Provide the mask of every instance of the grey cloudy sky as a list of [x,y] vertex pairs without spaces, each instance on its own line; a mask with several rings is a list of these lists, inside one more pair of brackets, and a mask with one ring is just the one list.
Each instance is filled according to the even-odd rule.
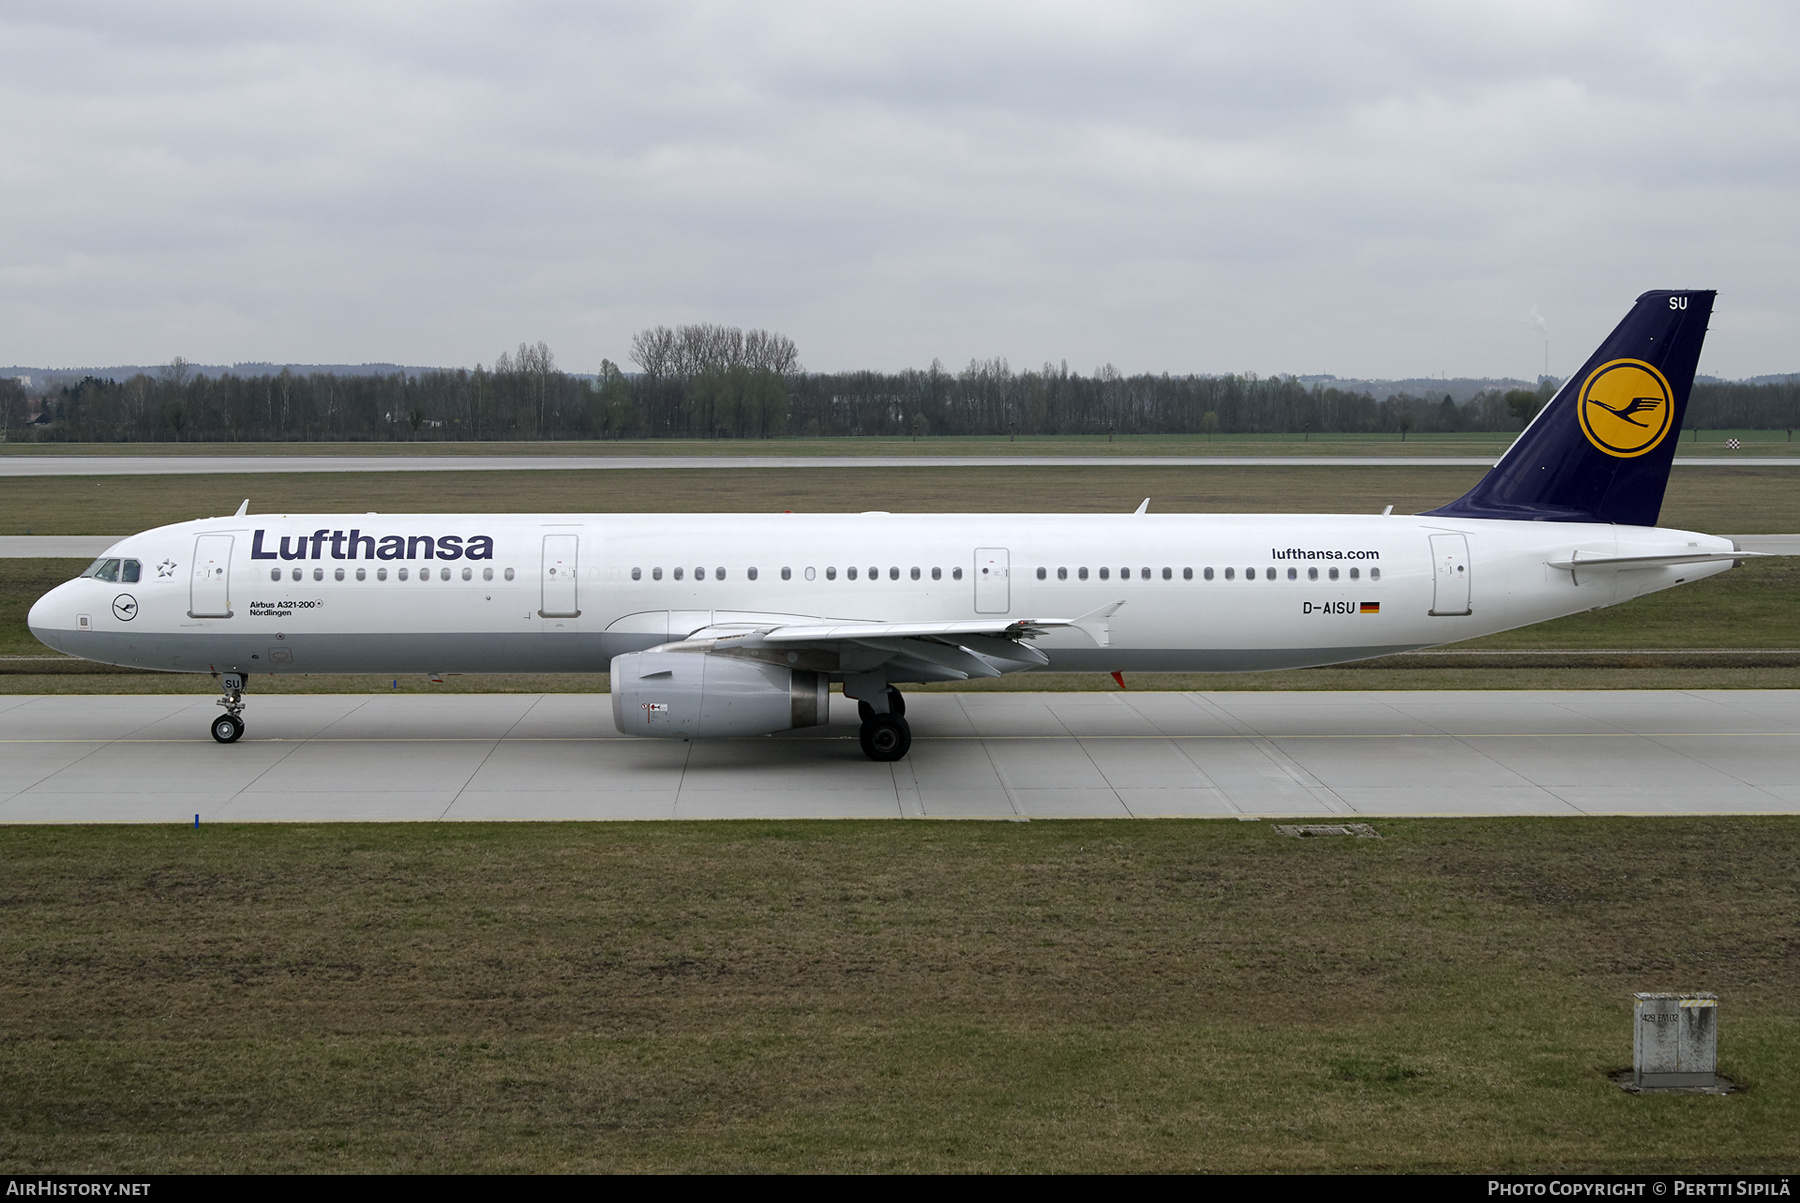
[[634,329],[704,320],[787,332],[811,369],[907,367],[1004,355],[1017,368],[1065,358],[1073,369],[1532,376],[1544,363],[1533,311],[1548,322],[1551,371],[1569,373],[1643,289],[1712,286],[1722,291],[1702,370],[1733,377],[1799,369],[1796,216],[1800,211],[1800,6],[1726,3],[992,4],[461,4],[44,3],[0,1],[0,361],[52,366],[168,360],[474,364],[524,340],[546,339],[572,371],[625,359]]

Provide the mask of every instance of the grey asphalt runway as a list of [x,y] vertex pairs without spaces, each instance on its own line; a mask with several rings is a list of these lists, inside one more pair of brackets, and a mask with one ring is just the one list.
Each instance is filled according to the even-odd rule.
[[616,736],[606,695],[251,696],[246,738],[231,747],[214,744],[205,731],[216,709],[208,698],[155,696],[0,696],[0,823],[237,822],[867,818],[1001,819],[1206,817],[1800,814],[1800,691],[1488,692],[915,694],[907,700],[915,738],[910,757],[896,764],[871,764],[858,751],[854,712],[835,698],[831,726],[773,737],[687,744]]
[[[1490,467],[1497,457],[1367,456],[848,456],[844,455],[788,456],[719,455],[713,456],[300,456],[258,455],[230,456],[28,455],[0,455],[0,476],[186,475],[228,473],[280,473],[697,469],[917,468],[1022,466],[1039,467]],[[1727,467],[1800,467],[1800,456],[1683,456],[1675,461],[1676,466]]]

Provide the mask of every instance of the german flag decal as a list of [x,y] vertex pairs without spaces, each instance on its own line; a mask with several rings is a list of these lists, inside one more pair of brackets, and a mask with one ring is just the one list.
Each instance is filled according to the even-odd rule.
[[1365,602],[1360,603],[1360,612],[1363,614],[1375,614],[1379,613],[1380,606],[1378,602]]

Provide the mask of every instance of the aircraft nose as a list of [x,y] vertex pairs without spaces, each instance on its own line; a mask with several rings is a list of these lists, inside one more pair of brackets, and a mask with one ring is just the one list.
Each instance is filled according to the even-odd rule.
[[27,616],[27,625],[33,636],[46,645],[60,651],[66,650],[61,641],[74,626],[73,612],[69,597],[69,585],[58,586],[38,599],[31,607]]

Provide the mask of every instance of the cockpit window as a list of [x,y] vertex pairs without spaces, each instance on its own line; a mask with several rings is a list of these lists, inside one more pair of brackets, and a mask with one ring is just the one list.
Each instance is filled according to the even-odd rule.
[[141,571],[140,562],[134,559],[123,560],[122,573],[122,581],[126,583],[136,583],[140,581]]
[[82,575],[105,581],[116,582],[120,580],[121,560],[103,558],[98,560]]

